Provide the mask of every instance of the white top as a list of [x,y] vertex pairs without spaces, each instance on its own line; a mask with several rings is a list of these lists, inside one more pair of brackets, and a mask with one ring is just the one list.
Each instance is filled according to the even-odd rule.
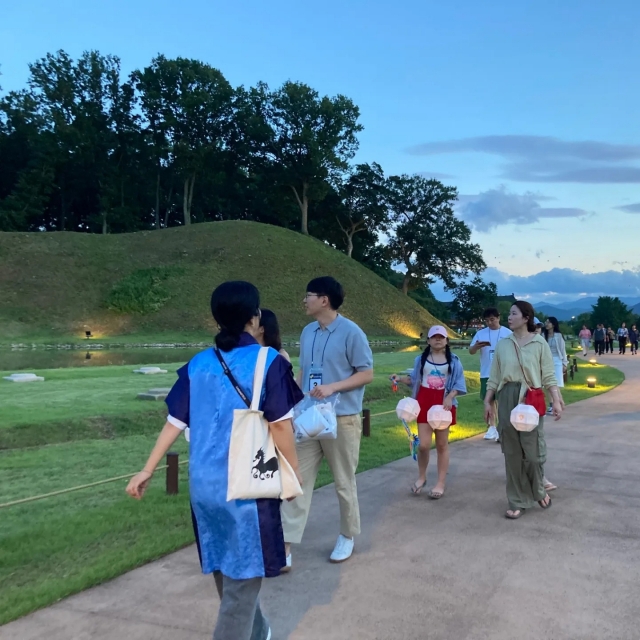
[[555,334],[549,338],[548,342],[553,358],[556,359],[561,360],[563,366],[567,366],[568,360],[566,352],[566,348],[564,338],[559,334]]
[[478,331],[472,340],[471,347],[478,342],[489,342],[491,346],[487,346],[480,349],[480,378],[489,378],[490,374],[493,357],[498,341],[507,337],[512,334],[511,330],[505,327],[500,326],[497,330],[492,330],[486,327]]
[[443,390],[445,389],[445,384],[449,366],[447,362],[440,364],[435,363],[427,359],[423,371],[422,386],[430,389]]

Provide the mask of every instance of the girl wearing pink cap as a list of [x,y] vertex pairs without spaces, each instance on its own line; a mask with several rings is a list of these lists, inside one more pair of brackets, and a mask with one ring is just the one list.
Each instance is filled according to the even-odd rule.
[[[456,425],[457,396],[467,394],[463,368],[458,357],[450,351],[446,329],[440,326],[432,326],[428,333],[428,344],[423,353],[416,358],[412,375],[398,378],[404,383],[412,387],[414,397],[420,405],[420,413],[417,420],[420,442],[418,457],[419,477],[412,487],[412,492],[416,495],[420,494],[426,483],[426,477],[430,454],[433,430],[427,421],[427,412],[435,405],[443,405],[444,409],[451,411],[453,419],[451,424]],[[431,499],[439,499],[444,495],[446,479],[449,465],[449,428],[435,431],[437,457],[438,477],[437,484],[427,493]]]

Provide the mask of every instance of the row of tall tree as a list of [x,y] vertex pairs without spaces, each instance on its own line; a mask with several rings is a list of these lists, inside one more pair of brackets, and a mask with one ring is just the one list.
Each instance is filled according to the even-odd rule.
[[362,127],[358,108],[347,96],[323,96],[306,84],[291,81],[274,90],[262,82],[253,87],[233,87],[219,70],[195,59],[155,57],[149,66],[123,77],[118,57],[87,51],[77,61],[61,50],[30,65],[26,88],[6,94],[0,100],[0,231],[62,230],[95,233],[117,233],[231,219],[265,222],[311,234],[340,249],[391,280],[398,280],[391,266],[402,268],[399,285],[404,292],[423,289],[437,276],[452,288],[470,273],[480,273],[485,267],[479,246],[470,242],[470,228],[453,214],[457,189],[418,175],[386,176],[380,164],[352,164]]

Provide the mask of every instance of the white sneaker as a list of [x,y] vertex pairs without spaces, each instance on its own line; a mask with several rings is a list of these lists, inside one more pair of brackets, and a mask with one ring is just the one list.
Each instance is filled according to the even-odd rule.
[[292,567],[292,554],[290,553],[286,555],[286,563],[285,567],[281,568],[280,573],[287,573],[291,571]]
[[500,437],[499,436],[497,429],[495,426],[490,426],[484,436],[484,439],[489,440],[496,440]]
[[268,633],[266,640],[271,640],[272,635],[271,628],[269,628]]
[[354,538],[348,538],[340,534],[338,538],[334,549],[330,557],[330,562],[335,563],[340,563],[345,561],[351,557],[354,547]]

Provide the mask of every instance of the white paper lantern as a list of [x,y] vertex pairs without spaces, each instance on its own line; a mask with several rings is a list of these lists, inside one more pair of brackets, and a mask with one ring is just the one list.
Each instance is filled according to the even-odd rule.
[[428,410],[427,417],[427,421],[432,428],[436,430],[440,430],[448,428],[451,424],[453,419],[452,412],[444,409],[443,405],[434,405]]
[[411,422],[416,420],[420,412],[420,407],[418,401],[412,398],[402,398],[399,402],[396,408],[396,411],[398,418],[407,422]]
[[537,410],[533,406],[524,404],[518,404],[512,411],[510,415],[510,421],[516,430],[521,431],[530,432],[538,426],[540,417]]

